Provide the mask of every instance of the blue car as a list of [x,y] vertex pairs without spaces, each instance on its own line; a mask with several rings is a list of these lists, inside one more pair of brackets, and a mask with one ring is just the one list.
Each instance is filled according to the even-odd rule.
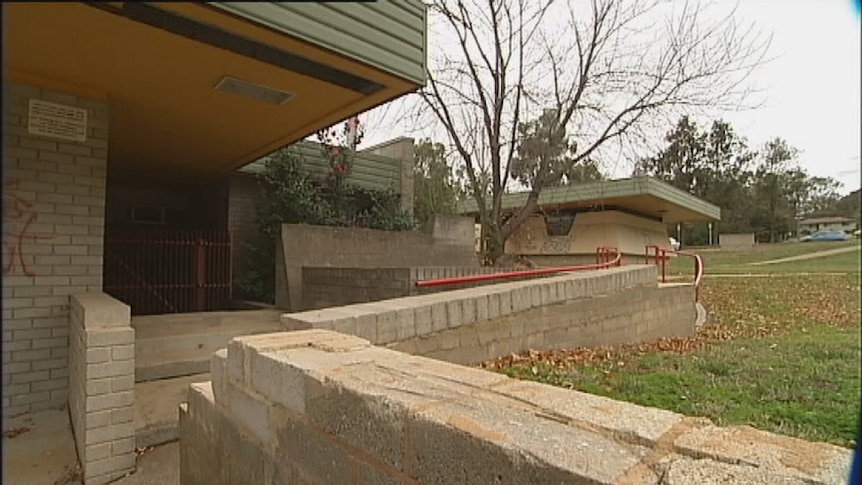
[[846,241],[848,238],[845,232],[841,231],[820,231],[811,235],[800,238],[800,242],[834,241]]

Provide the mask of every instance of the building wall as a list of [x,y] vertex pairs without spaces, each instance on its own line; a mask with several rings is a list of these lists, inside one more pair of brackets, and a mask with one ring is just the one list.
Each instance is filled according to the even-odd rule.
[[[2,404],[4,416],[58,406],[66,402],[68,397],[69,299],[71,294],[101,290],[109,112],[107,101],[87,99],[68,94],[15,83],[4,83],[3,90],[3,265],[2,326],[3,391]],[[37,99],[88,109],[88,126],[86,142],[71,142],[28,134],[28,99]]]
[[597,247],[604,246],[616,247],[625,254],[636,255],[644,255],[645,245],[655,245],[669,249],[669,243],[664,223],[617,211],[604,211],[602,212],[586,212],[577,214],[568,234],[556,236],[548,235],[544,218],[540,215],[532,216],[507,240],[504,251],[508,254],[551,256],[556,255],[573,255],[577,254],[594,255]]
[[843,231],[845,232],[854,230],[856,226],[856,222],[849,222],[839,223],[834,223],[801,224],[799,224],[799,232],[802,233],[806,232],[810,234],[820,231]]
[[228,192],[227,181],[224,177],[197,177],[179,178],[166,174],[170,179],[153,178],[134,182],[127,180],[111,180],[106,190],[106,225],[133,223],[132,208],[136,206],[164,208],[168,213],[166,225],[188,228],[222,230],[227,227]]

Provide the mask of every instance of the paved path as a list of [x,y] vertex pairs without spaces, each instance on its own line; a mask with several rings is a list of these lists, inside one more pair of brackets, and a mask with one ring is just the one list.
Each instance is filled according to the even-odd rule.
[[[843,276],[849,274],[846,272],[818,272],[814,273],[810,272],[786,273],[736,273],[714,274],[708,272],[704,274],[704,279],[713,278],[777,278],[788,277],[811,276]],[[670,275],[665,278],[669,281],[676,280],[691,280],[692,276],[678,275]]]
[[757,266],[775,264],[793,261],[812,259],[859,250],[860,246],[855,244],[854,246],[837,248],[833,249],[820,251],[789,257],[765,261],[750,263],[747,264],[750,266]]

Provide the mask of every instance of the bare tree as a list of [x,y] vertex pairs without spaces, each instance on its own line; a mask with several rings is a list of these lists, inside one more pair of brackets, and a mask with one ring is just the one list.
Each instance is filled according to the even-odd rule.
[[591,159],[605,146],[644,136],[643,128],[658,119],[669,120],[696,109],[739,108],[748,99],[750,74],[763,63],[770,42],[752,27],[742,28],[731,13],[715,20],[704,21],[708,8],[700,4],[654,0],[591,0],[560,2],[549,0],[437,0],[431,6],[432,20],[455,41],[458,49],[443,52],[428,73],[428,85],[420,94],[423,106],[445,130],[456,153],[461,157],[469,187],[477,204],[491,260],[500,255],[507,238],[536,211],[542,188],[556,184],[565,173],[541,162],[533,173],[528,196],[523,206],[512,214],[503,214],[501,202],[511,178],[512,159],[517,155],[518,130],[529,111],[555,114],[547,132],[550,141],[569,131],[576,152],[570,161],[574,164]]

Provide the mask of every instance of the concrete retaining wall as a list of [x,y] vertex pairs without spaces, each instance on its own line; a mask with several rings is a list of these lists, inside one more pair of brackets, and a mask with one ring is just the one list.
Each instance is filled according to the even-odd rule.
[[653,265],[633,265],[602,270],[553,276],[534,280],[503,283],[481,287],[282,315],[281,322],[284,330],[326,329],[365,338],[377,345],[390,346],[408,352],[460,363],[475,362],[530,349],[543,349],[640,342],[665,337],[693,335],[696,316],[693,287],[689,284],[657,285],[657,268]]
[[366,340],[332,332],[314,330],[237,338],[212,357],[212,382],[191,385],[188,402],[180,405],[180,464],[182,485],[265,484],[403,484],[407,485],[458,484],[592,484],[669,485],[727,483],[836,484],[845,482],[850,461],[850,450],[770,434],[747,427],[719,428],[704,420],[540,384],[515,380],[506,376],[370,346]]
[[425,232],[415,231],[393,231],[286,224],[282,226],[280,242],[276,252],[276,304],[278,308],[294,311],[302,310],[302,267],[322,266],[366,268],[398,267],[449,266],[478,267],[479,263],[473,244],[473,223],[471,218],[452,216],[438,216]]
[[[493,280],[419,288],[415,286],[415,282],[427,280],[499,273],[505,271],[499,268],[487,267],[443,267],[357,268],[315,267],[302,267],[303,281],[303,308],[309,310],[391,299],[407,296],[428,294],[500,283],[503,280]],[[509,279],[505,281],[519,281],[538,278],[542,276],[525,276]]]
[[69,404],[71,420],[85,485],[98,485],[107,483],[134,471],[136,462],[135,446],[134,399],[135,358],[135,331],[131,326],[130,307],[101,292],[71,296],[71,321],[70,352],[68,362],[70,386]]

